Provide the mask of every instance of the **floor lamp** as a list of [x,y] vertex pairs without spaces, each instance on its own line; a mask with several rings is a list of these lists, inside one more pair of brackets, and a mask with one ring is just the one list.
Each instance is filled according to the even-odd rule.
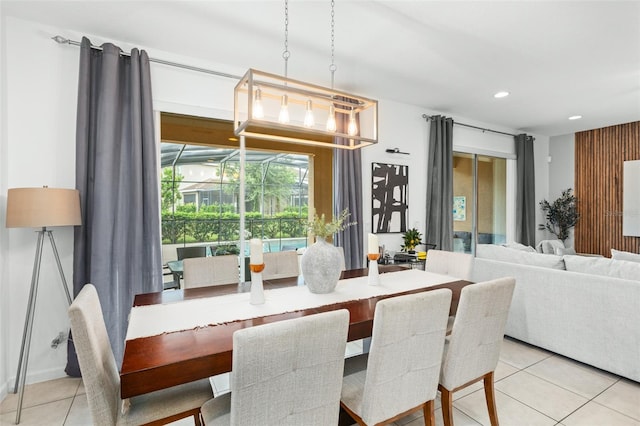
[[79,191],[72,189],[59,189],[44,187],[42,188],[16,188],[8,190],[7,201],[6,228],[21,228],[25,227],[38,228],[38,237],[27,310],[15,384],[14,393],[19,393],[16,418],[17,425],[20,421],[33,323],[38,286],[44,236],[48,235],[62,281],[63,290],[70,305],[72,300],[69,292],[52,232],[48,227],[81,225]]

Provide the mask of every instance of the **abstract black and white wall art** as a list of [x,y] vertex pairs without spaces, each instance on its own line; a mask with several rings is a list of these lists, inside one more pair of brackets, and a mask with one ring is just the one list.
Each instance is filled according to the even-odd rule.
[[372,163],[372,231],[375,233],[397,233],[407,231],[408,209],[408,204],[407,200],[408,190],[408,166],[404,165],[383,164],[379,163]]

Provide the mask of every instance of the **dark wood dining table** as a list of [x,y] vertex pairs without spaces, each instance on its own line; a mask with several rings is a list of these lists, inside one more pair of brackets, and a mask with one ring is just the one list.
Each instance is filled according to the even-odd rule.
[[[372,332],[373,318],[377,301],[389,297],[441,288],[450,288],[453,294],[450,313],[455,315],[461,290],[472,282],[455,279],[449,282],[390,295],[385,295],[322,306],[303,310],[232,322],[152,336],[126,340],[122,366],[120,371],[121,387],[121,398],[127,398],[231,371],[232,363],[232,336],[235,331],[244,328],[339,309],[346,309],[350,312],[349,341],[370,337]],[[249,291],[250,283],[168,291],[135,295],[133,306],[138,306],[179,302],[186,300],[230,294]],[[263,284],[265,290],[298,285],[298,279],[265,280]],[[355,278],[367,275],[367,269],[343,271],[341,279]],[[380,273],[390,273],[406,269],[396,265],[390,265],[380,269]]]

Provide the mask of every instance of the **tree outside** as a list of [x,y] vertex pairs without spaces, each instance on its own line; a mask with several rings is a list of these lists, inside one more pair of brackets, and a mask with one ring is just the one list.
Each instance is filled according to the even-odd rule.
[[[297,178],[295,170],[285,165],[277,164],[271,164],[267,167],[259,163],[247,163],[245,169],[245,194],[246,210],[249,212],[260,212],[261,208],[263,184],[263,171],[266,167],[266,173],[264,177],[264,215],[272,215],[284,211],[287,206],[286,201],[291,197],[291,189],[297,181]],[[239,185],[238,171],[239,165],[232,165],[229,169],[230,180],[226,190],[233,193],[237,193]]]
[[174,177],[174,168],[170,167],[166,167],[162,170],[161,185],[161,211],[172,211],[173,207],[178,201],[182,199],[182,196],[179,190],[180,183],[185,177],[178,173]]
[[[307,216],[307,203],[301,206],[291,204],[291,199],[297,195],[298,171],[295,167],[279,164],[271,164],[267,167],[259,163],[247,163],[245,173],[245,195],[247,226],[251,234],[265,238],[287,238],[305,236],[304,225],[300,218]],[[184,198],[179,189],[184,180],[184,176],[176,171],[175,180],[172,167],[165,167],[162,171],[161,189],[162,203],[162,233],[164,244],[191,243],[207,241],[233,241],[238,239],[239,216],[236,204],[213,202],[207,205],[184,204],[180,202]],[[223,191],[236,196],[239,189],[239,163],[227,163],[224,170]],[[261,209],[263,201],[265,206]]]

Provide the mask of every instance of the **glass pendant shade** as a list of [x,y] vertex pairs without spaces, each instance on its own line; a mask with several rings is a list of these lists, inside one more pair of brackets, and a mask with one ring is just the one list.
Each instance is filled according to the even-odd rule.
[[311,100],[308,100],[307,102],[305,115],[304,122],[304,126],[309,128],[314,127],[315,123],[312,106],[313,105]]
[[261,119],[264,118],[264,111],[262,103],[261,91],[260,88],[256,88],[254,97],[253,110],[253,117],[257,119]]
[[278,121],[283,124],[288,124],[289,122],[288,98],[288,97],[286,94],[282,96],[281,104]]
[[329,112],[326,125],[326,130],[329,132],[335,132],[337,128],[337,126],[335,116],[335,110],[333,105],[330,105],[329,110]]
[[353,109],[350,113],[347,131],[348,135],[352,136],[357,134],[358,132],[358,128],[356,119],[355,112]]
[[[323,87],[256,70],[250,68],[235,87],[234,128],[235,135],[261,139],[274,140],[345,149],[356,149],[377,143],[377,101],[360,96]],[[257,99],[262,109],[262,118],[257,113]],[[337,139],[346,139],[346,141],[337,141]]]

